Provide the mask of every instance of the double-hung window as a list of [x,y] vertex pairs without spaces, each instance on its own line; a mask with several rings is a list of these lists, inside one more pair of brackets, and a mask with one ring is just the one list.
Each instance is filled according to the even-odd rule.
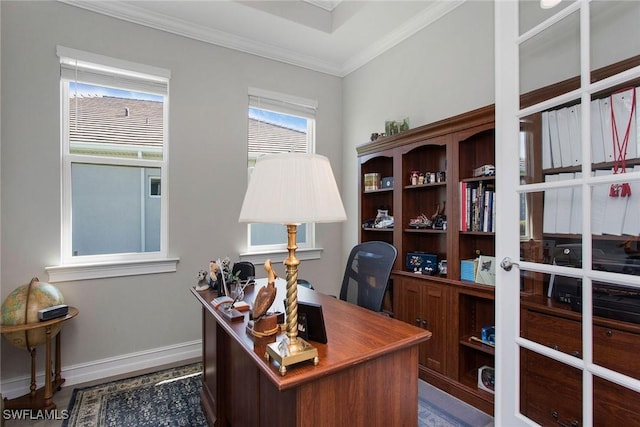
[[[299,97],[253,88],[249,88],[248,126],[248,170],[249,176],[258,157],[269,154],[290,152],[305,153],[313,153],[315,149],[315,121],[317,102]],[[248,253],[259,253],[285,250],[287,246],[287,235],[286,226],[278,224],[248,224]],[[310,249],[315,247],[315,224],[302,224],[298,227],[297,238],[297,245],[299,249]]]
[[[169,71],[157,68],[58,46],[57,50],[61,69],[62,210],[61,265],[147,262],[144,272],[157,272],[149,268],[149,262],[165,259],[167,252],[167,135]],[[122,271],[105,275],[122,275]],[[84,277],[103,277],[99,274]]]

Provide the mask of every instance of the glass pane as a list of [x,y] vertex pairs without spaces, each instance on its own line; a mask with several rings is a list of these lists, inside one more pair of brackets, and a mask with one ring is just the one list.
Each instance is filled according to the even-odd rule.
[[637,333],[640,322],[640,288],[629,284],[623,285],[599,282],[594,282],[592,298],[593,304],[593,363],[640,380],[640,374],[637,369],[637,358],[640,353],[640,343]]
[[535,262],[552,264],[559,253],[572,248],[574,243],[580,243],[582,223],[581,199],[582,195],[581,187],[575,186],[558,189],[548,190],[542,192],[533,192],[521,194],[520,215],[521,251],[521,260]]
[[163,155],[164,113],[164,97],[156,95],[129,91],[82,83],[69,82],[69,149],[71,154],[162,160]]
[[[590,3],[591,41],[590,51],[592,71],[603,67],[638,55],[638,47],[637,42],[640,38],[640,27],[638,23],[640,19],[640,2],[634,1],[595,0]],[[591,81],[597,81],[607,76],[594,73]]]
[[[266,224],[259,223],[250,225],[250,240],[252,246],[271,245],[281,245],[287,243],[287,230],[286,226],[278,224]],[[296,242],[298,244],[306,243],[306,224],[302,224],[297,227]]]
[[612,169],[618,173],[633,170],[633,166],[640,163],[640,135],[637,128],[637,115],[636,111],[638,106],[637,90],[635,86],[638,82],[631,81],[624,84],[622,88],[613,91],[610,95],[602,97],[595,97],[591,102],[592,169]]
[[531,351],[522,348],[520,353],[521,363],[520,390],[521,391],[520,412],[541,425],[548,426],[556,425],[569,426],[582,426],[582,371]]
[[519,5],[519,24],[520,34],[523,34],[529,31],[563,9],[572,4],[576,0],[567,0],[561,1],[553,7],[549,8],[543,8],[540,1],[524,0],[520,0]]
[[[560,93],[542,91],[534,93],[529,93],[535,90],[543,88],[552,84],[574,78],[576,80],[563,85],[558,91],[565,93],[579,87],[580,64],[579,47],[579,13],[572,14],[536,35],[525,41],[520,46],[520,94],[529,94],[521,98],[521,105],[526,106],[548,99]],[[524,2],[538,5],[538,2]]]
[[147,168],[73,163],[72,168],[72,256],[124,253],[155,252],[160,250],[160,226],[161,198],[151,196],[151,177],[160,176],[160,168]]
[[[521,172],[522,182],[527,184],[571,179],[580,177],[580,173],[582,161],[582,139],[581,135],[582,107],[580,103],[571,103],[571,104],[523,117],[521,121]],[[598,148],[602,151],[603,144],[601,137],[597,142]]]
[[[313,120],[307,118],[262,108],[248,107],[248,155],[247,164],[250,173],[258,157],[268,154],[292,152],[306,153],[312,151],[313,129]],[[249,238],[250,246],[287,245],[287,231],[285,226],[274,224],[250,224]],[[298,244],[309,244],[306,223],[298,226],[296,238]]]
[[250,107],[248,111],[249,122],[248,125],[248,167],[252,167],[255,163],[255,161],[260,155],[277,153],[296,152],[305,153],[309,151],[308,119],[302,117]]
[[[638,402],[640,402],[640,393],[631,390],[622,386],[598,377],[594,377],[593,412],[595,426],[628,426],[638,424]],[[634,354],[636,358],[626,366],[634,366],[637,362],[637,356],[638,352],[636,347]]]

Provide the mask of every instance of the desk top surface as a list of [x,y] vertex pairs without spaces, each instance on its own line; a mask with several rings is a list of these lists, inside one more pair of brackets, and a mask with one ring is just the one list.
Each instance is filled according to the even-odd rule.
[[[216,295],[212,290],[198,291],[191,287],[191,291],[202,304],[215,318],[217,323],[231,336],[242,345],[258,366],[276,385],[281,390],[291,388],[307,381],[333,373],[362,362],[413,346],[430,338],[432,332],[371,311],[324,294],[298,286],[298,301],[314,303],[322,305],[323,313],[328,340],[327,344],[310,341],[313,346],[317,348],[320,361],[316,367],[310,362],[303,362],[287,367],[286,376],[279,375],[277,362],[265,360],[265,347],[261,345],[245,330],[249,318],[248,311],[242,321],[231,322],[213,308],[211,302]],[[286,297],[286,282],[279,278],[276,283],[277,295],[270,312],[285,311],[283,302]],[[255,293],[266,284],[266,279],[258,279],[255,285],[245,289],[245,301],[252,304],[255,298]],[[283,334],[278,334],[277,341],[281,341]]]

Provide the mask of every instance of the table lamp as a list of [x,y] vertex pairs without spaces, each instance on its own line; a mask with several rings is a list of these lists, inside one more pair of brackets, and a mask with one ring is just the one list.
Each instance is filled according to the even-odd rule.
[[239,217],[239,222],[254,223],[273,223],[286,225],[288,234],[288,256],[284,262],[286,269],[286,334],[281,342],[268,344],[266,357],[271,357],[279,363],[281,376],[285,374],[287,366],[307,360],[313,359],[314,364],[318,363],[318,350],[298,336],[298,318],[297,283],[299,262],[295,253],[297,246],[296,241],[297,225],[305,223],[337,222],[346,220],[346,215],[329,161],[325,156],[303,153],[287,153],[268,155],[258,158],[251,176]]

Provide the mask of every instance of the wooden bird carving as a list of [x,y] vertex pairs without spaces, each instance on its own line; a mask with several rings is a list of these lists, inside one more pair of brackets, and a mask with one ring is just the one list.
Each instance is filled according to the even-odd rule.
[[274,301],[276,296],[275,280],[277,276],[271,265],[271,261],[267,260],[264,265],[265,269],[268,274],[268,283],[259,290],[255,298],[253,312],[253,319],[256,320],[265,315],[268,309],[270,308]]

